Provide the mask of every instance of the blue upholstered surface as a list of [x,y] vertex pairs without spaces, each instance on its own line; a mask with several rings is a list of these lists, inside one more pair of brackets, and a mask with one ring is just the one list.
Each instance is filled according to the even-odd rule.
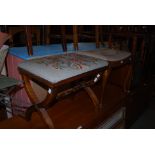
[[[20,58],[26,60],[36,57],[51,55],[53,55],[63,53],[62,45],[60,44],[50,44],[52,45],[47,45],[33,46],[33,56],[29,56],[27,51],[27,47],[16,47],[10,48],[9,52],[10,54]],[[96,49],[96,44],[94,43],[80,43],[78,44],[79,46],[79,51],[92,50]],[[68,43],[67,46],[67,52],[74,52],[73,44],[72,43]]]

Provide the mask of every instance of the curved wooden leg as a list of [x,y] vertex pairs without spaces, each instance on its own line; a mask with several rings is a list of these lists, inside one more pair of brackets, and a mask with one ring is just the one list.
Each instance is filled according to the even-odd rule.
[[28,122],[29,120],[30,122],[31,118],[33,112],[37,112],[39,108],[42,108],[42,105],[38,104],[34,104],[28,108],[27,109],[25,113],[25,117]]
[[32,113],[35,112],[39,112],[39,114],[43,120],[48,126],[49,128],[53,129],[54,127],[54,126],[53,122],[45,108],[40,104],[33,104],[32,106],[27,109],[25,116],[27,121],[30,121],[31,119]]
[[124,84],[123,89],[124,87],[124,92],[130,93],[129,92],[131,84],[132,77],[133,73],[132,69],[132,65],[131,64],[127,66],[128,68],[127,67],[128,70]]
[[[22,75],[22,78],[24,82],[25,89],[28,95],[28,96],[33,104],[38,104],[39,102],[39,100],[36,94],[33,89],[31,84],[30,79],[28,76],[24,75]],[[40,104],[44,105],[45,106],[51,104],[52,104],[52,102],[55,98],[57,94],[56,88],[55,90],[52,90],[52,92],[47,92],[47,94],[45,98]]]
[[48,126],[49,128],[53,129],[54,127],[54,126],[53,122],[45,108],[39,108],[38,110],[40,113],[43,119],[44,122],[45,120],[45,122]]
[[101,110],[103,106],[103,100],[105,88],[107,84],[109,77],[109,76],[111,72],[111,68],[109,68],[105,70],[102,76],[102,86],[101,90],[102,88],[101,92],[100,103],[99,102],[100,108]]
[[98,109],[99,103],[99,101],[96,95],[93,90],[89,87],[85,87],[84,89],[87,93],[91,99],[91,100],[95,106],[96,109]]
[[48,92],[45,99],[39,104],[41,104],[45,106],[45,107],[49,107],[54,104],[54,100],[56,99],[57,93],[57,89],[55,89],[51,92],[53,93],[50,93]]
[[91,99],[91,100],[95,106],[96,110],[99,111],[97,110],[102,109],[103,101],[103,97],[106,85],[108,81],[109,76],[111,72],[111,69],[109,68],[105,70],[102,76],[102,82],[101,95],[100,100],[99,100],[93,90],[89,87],[84,87],[85,90]]
[[29,79],[26,75],[22,74],[22,79],[24,82],[24,86],[29,98],[30,98],[30,100],[33,104],[37,104],[39,101],[38,97],[37,96],[33,90],[32,86],[30,82],[30,77]]
[[48,126],[50,128],[54,128],[54,126],[52,120],[48,114],[48,113],[44,107],[47,106],[51,105],[57,94],[57,91],[55,90],[51,91],[53,92],[48,92],[46,98],[40,103],[39,104],[39,100],[32,87],[30,80],[26,75],[22,75],[22,80],[23,78],[25,88],[28,95],[30,99],[33,104],[32,106],[27,109],[26,114],[26,119],[29,120],[31,119],[31,116],[34,111],[38,111],[45,122]]

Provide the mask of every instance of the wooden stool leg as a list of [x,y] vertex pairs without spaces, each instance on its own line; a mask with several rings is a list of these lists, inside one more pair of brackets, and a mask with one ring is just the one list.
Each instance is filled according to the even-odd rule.
[[53,122],[45,108],[39,108],[38,110],[40,113],[43,119],[48,126],[49,128],[53,129],[54,127],[54,126]]
[[109,68],[105,70],[102,76],[102,87],[100,101],[100,109],[102,109],[103,105],[103,99],[105,88],[107,84],[109,78],[110,72],[111,74],[111,69]]
[[33,105],[27,109],[25,116],[27,121],[30,121],[31,119],[32,113],[35,112],[39,112],[39,113],[43,120],[48,126],[48,127],[53,129],[54,127],[54,126],[53,122],[45,108],[41,106],[43,105],[40,104],[35,104]]
[[22,75],[22,79],[24,82],[24,86],[26,91],[28,95],[28,96],[33,104],[35,104],[39,103],[39,100],[32,87],[30,80],[26,75],[22,74],[21,77]]
[[33,104],[38,104],[38,103],[45,106],[50,106],[56,97],[57,93],[57,90],[55,89],[51,92],[53,93],[47,93],[46,98],[40,103],[38,98],[35,92],[32,87],[29,77],[23,74],[22,77],[23,82],[24,80],[24,86],[26,91],[28,95],[28,96]]
[[53,102],[56,97],[57,93],[57,90],[53,90],[53,92],[49,94],[49,92],[47,95],[45,99],[40,103],[39,102],[39,101],[36,94],[35,93],[31,85],[30,79],[25,75],[23,73],[22,77],[26,91],[30,99],[33,104],[30,108],[27,109],[26,114],[26,119],[29,120],[31,119],[31,116],[34,111],[39,112],[45,122],[49,127],[50,128],[54,128],[53,122],[52,121],[44,107],[46,106],[50,106]]
[[84,88],[87,93],[91,99],[92,101],[95,106],[95,108],[99,109],[98,108],[99,104],[99,101],[96,95],[93,90],[89,87],[86,87]]

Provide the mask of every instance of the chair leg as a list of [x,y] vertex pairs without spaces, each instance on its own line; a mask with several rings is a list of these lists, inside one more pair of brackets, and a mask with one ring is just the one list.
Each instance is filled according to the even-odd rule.
[[26,34],[27,45],[28,51],[28,53],[31,57],[33,54],[32,44],[32,40],[31,27],[30,26],[26,26],[25,28]]
[[99,38],[100,32],[99,34],[100,29],[100,26],[96,25],[95,28],[95,36],[96,40],[95,38],[96,42],[96,48],[99,48],[100,44],[99,46]]
[[73,25],[73,40],[74,50],[79,50],[78,45],[78,26],[77,25]]
[[62,39],[62,45],[63,51],[65,51],[66,53],[67,49],[66,36],[66,30],[64,24],[62,27],[61,25],[61,29]]

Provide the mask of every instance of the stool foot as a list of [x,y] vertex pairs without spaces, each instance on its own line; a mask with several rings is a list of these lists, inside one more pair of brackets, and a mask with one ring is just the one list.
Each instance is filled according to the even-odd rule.
[[39,113],[43,120],[48,126],[49,128],[53,129],[54,128],[54,124],[53,124],[52,120],[49,115],[45,108],[42,104],[35,104],[31,106],[27,109],[27,110],[25,114],[25,117],[27,121],[30,121],[31,119],[32,113],[35,112],[39,112]]

